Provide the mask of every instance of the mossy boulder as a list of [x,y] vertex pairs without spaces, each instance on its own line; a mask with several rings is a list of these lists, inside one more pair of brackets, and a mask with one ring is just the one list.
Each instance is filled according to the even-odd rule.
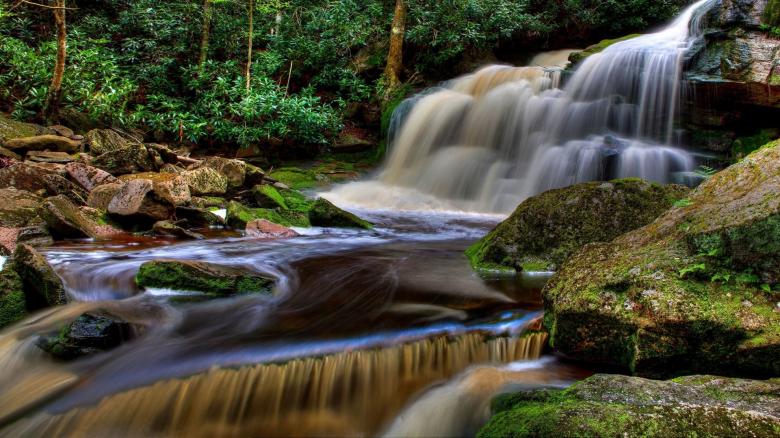
[[262,208],[277,208],[288,209],[288,207],[283,196],[278,192],[280,191],[271,185],[266,184],[256,186],[252,189],[252,193],[258,206]]
[[183,172],[181,174],[189,187],[191,194],[196,196],[211,195],[222,195],[227,192],[229,179],[213,168],[205,166]]
[[52,197],[46,199],[41,210],[41,216],[45,221],[49,230],[54,237],[62,239],[75,238],[99,238],[119,233],[119,230],[114,229],[110,226],[102,224],[91,215],[87,213],[80,208],[63,195]]
[[85,140],[89,146],[89,150],[93,156],[98,156],[108,152],[110,152],[129,147],[138,143],[129,140],[113,129],[94,129],[85,134]]
[[132,144],[125,147],[107,151],[94,159],[90,164],[115,176],[143,172],[156,171],[157,165],[145,146],[141,144]]
[[318,178],[316,173],[310,170],[291,167],[276,169],[268,175],[275,180],[284,184],[293,189],[299,190],[310,189],[321,185],[322,179]]
[[164,288],[183,291],[194,291],[201,292],[213,297],[221,297],[239,294],[259,293],[270,294],[275,279],[255,273],[236,268],[198,261],[157,260],[144,263],[136,276],[136,283],[142,288]]
[[314,203],[308,213],[310,222],[312,226],[369,229],[373,228],[372,224],[347,211],[340,209],[329,201],[323,198],[319,198]]
[[588,245],[568,259],[544,289],[545,324],[550,333],[551,345],[560,352],[577,359],[616,366],[639,375],[662,376],[693,372],[771,376],[780,375],[780,284],[780,196],[780,148],[774,143],[755,152],[742,161],[711,177],[676,206],[652,223],[609,242]]
[[118,318],[98,313],[85,313],[70,323],[62,327],[57,335],[41,337],[36,344],[40,348],[59,360],[70,361],[116,348],[133,337],[133,330],[130,324]]
[[5,188],[0,190],[0,217],[0,227],[7,227],[11,228],[24,227],[43,223],[39,216],[43,199],[37,195],[23,190],[18,190],[14,188]]
[[607,48],[617,43],[635,38],[641,36],[641,34],[632,34],[621,37],[612,39],[605,39],[580,51],[574,51],[569,56],[569,60],[574,66],[594,54],[602,52]]
[[35,310],[67,303],[64,285],[62,281],[42,254],[26,243],[17,246],[13,256],[12,268],[17,273],[22,284],[25,296],[26,305],[29,310]]
[[171,173],[162,173],[146,172],[122,176],[118,179],[123,182],[141,179],[152,181],[152,189],[157,198],[169,204],[176,206],[184,205],[189,203],[191,199],[191,194],[187,182],[182,176]]
[[21,279],[12,267],[11,263],[5,263],[3,267],[0,271],[0,327],[6,326],[24,318],[27,314],[25,298]]
[[208,167],[215,170],[227,179],[228,188],[232,190],[242,187],[245,182],[247,171],[247,164],[243,161],[236,159],[230,159],[219,157],[209,157],[203,162],[202,166]]
[[288,227],[308,227],[311,225],[306,212],[302,211],[287,209],[253,208],[247,207],[240,203],[235,201],[229,201],[227,208],[227,213],[226,220],[228,225],[237,230],[244,230],[249,222],[260,219],[264,219],[274,223]]
[[690,189],[677,185],[661,185],[637,179],[623,179],[609,182],[589,182],[549,191],[533,197],[521,203],[512,215],[500,224],[484,238],[468,249],[466,253],[475,269],[479,271],[512,270],[549,270],[559,266],[572,253],[588,243],[609,241],[622,234],[648,224],[671,207],[675,201],[685,197]]
[[598,374],[575,384],[566,390],[544,389],[501,395],[493,401],[494,416],[478,433],[478,438],[531,437],[561,436],[566,437],[676,437],[713,436],[769,437],[780,435],[780,384],[766,381],[743,380],[709,376],[691,376],[669,381],[657,381],[627,376]]
[[0,114],[0,142],[17,138],[29,137],[41,135],[54,134],[54,132],[42,126],[29,123],[19,122],[6,117]]

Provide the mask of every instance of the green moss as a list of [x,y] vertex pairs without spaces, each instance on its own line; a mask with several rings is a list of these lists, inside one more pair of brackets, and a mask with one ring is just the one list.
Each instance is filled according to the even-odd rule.
[[283,226],[308,227],[310,226],[308,215],[304,212],[293,210],[272,209],[262,208],[249,208],[235,201],[229,201],[227,209],[227,221],[228,225],[237,230],[242,230],[246,228],[246,224],[254,220],[261,219],[265,219]]
[[774,129],[764,129],[753,135],[740,137],[734,140],[731,148],[733,157],[740,159],[762,147],[778,137],[778,132]]
[[342,210],[323,198],[318,198],[312,206],[309,212],[309,220],[313,226],[332,227],[372,229],[373,225],[369,222],[364,220],[349,212]]
[[583,50],[578,52],[574,52],[570,55],[569,60],[572,64],[572,65],[577,64],[593,54],[600,53],[613,44],[631,39],[641,36],[641,34],[631,34],[619,38],[611,39],[605,39],[596,44],[590,46]]
[[265,277],[215,265],[195,262],[165,261],[153,261],[142,264],[136,277],[136,283],[141,287],[167,288],[175,290],[194,291],[202,292],[214,296],[227,296],[236,294],[255,293],[269,293],[273,281]]
[[27,313],[25,302],[25,297],[21,280],[17,274],[11,268],[5,268],[0,274],[0,328],[13,323],[25,317]]
[[308,170],[292,167],[278,169],[271,172],[269,176],[293,189],[302,190],[314,188],[320,185],[320,183],[315,172]]
[[780,26],[780,0],[768,0],[764,13],[763,20],[764,23],[770,26]]
[[261,185],[253,187],[253,192],[256,200],[259,206],[265,208],[279,208],[288,209],[288,207],[283,196],[279,192],[276,188],[270,185]]

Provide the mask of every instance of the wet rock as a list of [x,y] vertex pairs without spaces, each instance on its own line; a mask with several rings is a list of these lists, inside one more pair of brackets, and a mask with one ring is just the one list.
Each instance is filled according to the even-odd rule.
[[104,211],[107,211],[109,205],[116,194],[124,187],[125,183],[124,183],[118,181],[104,184],[94,187],[90,193],[87,200],[87,204],[89,207]]
[[57,238],[63,239],[74,238],[94,238],[105,237],[113,234],[117,234],[119,231],[108,225],[99,223],[91,215],[84,213],[84,211],[70,201],[67,197],[61,195],[46,199],[41,210],[41,215],[52,234]]
[[214,169],[220,174],[227,178],[228,188],[232,190],[243,186],[245,181],[247,168],[246,163],[240,160],[234,159],[229,159],[218,157],[208,157],[201,165],[207,167]]
[[266,184],[264,185],[255,186],[252,190],[253,197],[257,205],[262,208],[277,208],[288,209],[284,198],[275,187]]
[[369,229],[374,228],[372,224],[360,218],[353,214],[343,210],[337,207],[330,202],[323,198],[319,198],[313,204],[308,214],[310,222],[312,226],[349,228],[356,228]]
[[157,167],[148,150],[142,144],[134,144],[129,146],[108,151],[96,157],[91,164],[115,176],[134,173],[155,171]]
[[43,151],[48,150],[52,151],[72,153],[77,152],[80,148],[80,142],[56,135],[38,135],[40,136],[27,137],[11,139],[4,142],[6,148],[16,152],[21,151]]
[[175,214],[178,219],[185,221],[188,227],[193,228],[206,228],[214,226],[224,226],[225,222],[222,218],[207,210],[201,208],[189,207],[183,207],[181,206],[176,208]]
[[76,157],[66,152],[31,151],[26,153],[26,159],[30,161],[36,162],[47,163],[59,163],[64,164],[73,162],[77,160]]
[[191,200],[191,205],[201,209],[214,208],[225,208],[227,205],[227,201],[222,197],[199,197],[193,196]]
[[576,65],[592,55],[603,51],[610,46],[617,43],[638,37],[641,34],[631,34],[619,38],[611,39],[605,39],[580,51],[574,51],[569,56],[569,60],[572,65]]
[[143,263],[136,277],[136,283],[142,288],[163,288],[184,291],[198,291],[216,297],[230,296],[239,294],[258,293],[270,294],[274,280],[268,277],[236,268],[228,267],[210,263],[193,261],[161,260]]
[[24,318],[27,314],[22,282],[18,275],[12,267],[12,263],[6,261],[0,269],[0,328],[4,327]]
[[248,223],[258,219],[264,219],[277,224],[287,227],[297,226],[300,227],[309,227],[310,223],[306,212],[291,210],[276,209],[252,208],[247,207],[235,201],[230,201],[227,206],[226,220],[228,225],[237,230],[245,230]]
[[721,373],[731,375],[773,376],[780,374],[780,314],[773,312],[780,273],[780,150],[775,142],[710,178],[688,196],[686,202],[671,209],[649,225],[621,236],[611,242],[588,245],[568,259],[544,289],[545,325],[550,332],[552,346],[560,352],[579,360],[616,366],[639,375],[660,376],[689,372]]
[[356,153],[368,151],[373,149],[376,147],[376,143],[370,139],[359,136],[352,133],[342,133],[338,138],[331,146],[332,151],[336,153]]
[[129,175],[125,175],[119,178],[123,182],[141,179],[152,181],[154,194],[160,199],[175,206],[183,205],[189,203],[191,199],[190,191],[186,181],[182,176],[176,174],[166,173],[156,173],[147,172]]
[[30,192],[13,188],[4,188],[0,190],[0,217],[0,227],[13,228],[18,228],[43,223],[39,216],[40,209],[43,202],[42,198]]
[[87,191],[90,192],[96,187],[105,184],[116,182],[117,178],[105,171],[79,162],[74,162],[66,165],[65,169],[69,177]]
[[566,389],[542,389],[502,395],[494,400],[492,406],[494,415],[478,434],[478,437],[592,436],[613,437],[632,436],[655,437],[682,436],[750,436],[754,437],[775,436],[780,428],[780,385],[769,381],[742,380],[711,376],[690,376],[668,381],[657,381],[617,375],[597,374]]
[[173,215],[174,210],[174,206],[164,202],[155,196],[153,192],[153,182],[147,179],[136,179],[124,183],[111,200],[108,205],[107,210],[111,215],[126,219],[131,221],[138,220],[145,222],[149,221],[154,222],[167,219]]
[[636,179],[625,179],[608,182],[594,182],[578,184],[562,189],[552,190],[530,198],[519,205],[510,217],[500,224],[484,238],[468,249],[466,253],[475,269],[484,271],[499,270],[536,271],[553,269],[563,263],[570,254],[589,243],[598,242],[607,242],[624,233],[646,225],[670,208],[674,202],[685,197],[690,189],[676,185],[660,185]]
[[289,238],[298,236],[298,233],[291,229],[274,223],[264,219],[254,220],[248,223],[245,230],[246,236],[255,238],[264,239]]
[[28,123],[19,122],[0,115],[0,143],[11,139],[51,134],[54,134],[54,132],[42,126]]
[[220,173],[216,170],[210,167],[199,167],[199,168],[182,172],[181,175],[184,179],[189,187],[191,194],[196,196],[211,195],[222,195],[226,193],[228,188],[228,178]]
[[111,129],[94,129],[85,134],[85,140],[89,147],[90,152],[95,156],[98,156],[108,152],[112,152],[121,149],[127,148],[137,144],[119,133]]
[[71,323],[63,327],[58,335],[43,337],[38,340],[37,345],[58,360],[69,361],[92,355],[113,349],[133,338],[133,328],[129,323],[114,317],[93,313],[85,313]]
[[13,257],[13,268],[19,276],[22,283],[28,310],[35,310],[67,303],[64,286],[62,281],[43,256],[30,245],[21,244],[16,247]]
[[170,221],[158,221],[153,226],[152,231],[158,236],[171,237],[181,239],[199,240],[205,238],[203,235],[189,231],[181,227]]

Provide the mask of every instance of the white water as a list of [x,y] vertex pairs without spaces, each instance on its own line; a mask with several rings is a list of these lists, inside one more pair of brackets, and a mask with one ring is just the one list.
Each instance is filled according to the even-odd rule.
[[408,99],[396,111],[391,127],[389,156],[376,180],[349,184],[324,195],[329,199],[344,206],[408,210],[429,209],[509,213],[526,198],[547,190],[585,181],[627,177],[638,177],[662,183],[681,181],[684,174],[694,169],[694,159],[688,152],[674,145],[676,119],[681,91],[681,68],[684,55],[699,35],[701,17],[714,0],[702,0],[690,7],[665,29],[615,44],[585,60],[561,89],[561,63],[567,50],[536,57],[529,67],[490,66]]

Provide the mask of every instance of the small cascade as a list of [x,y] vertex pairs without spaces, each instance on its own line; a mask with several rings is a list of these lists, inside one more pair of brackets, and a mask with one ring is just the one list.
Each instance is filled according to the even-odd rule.
[[16,421],[2,432],[14,436],[52,436],[89,434],[119,436],[249,436],[301,434],[308,428],[318,434],[348,435],[374,433],[397,413],[411,396],[430,384],[453,376],[474,364],[511,362],[538,359],[546,342],[547,333],[529,333],[519,338],[499,337],[485,333],[469,333],[458,336],[442,336],[386,348],[343,352],[320,357],[296,359],[282,364],[262,364],[237,368],[213,368],[206,372],[182,379],[162,381],[105,398],[96,405],[77,408],[61,414],[41,413]]
[[586,181],[628,177],[638,177],[662,183],[679,182],[682,175],[695,169],[695,162],[691,154],[677,146],[676,123],[682,91],[682,66],[685,54],[701,34],[701,18],[714,0],[702,0],[690,7],[668,27],[658,32],[617,43],[586,59],[562,86],[561,51],[538,57],[528,67],[489,66],[408,99],[395,113],[391,124],[389,156],[377,181],[350,184],[325,195],[335,202],[359,207],[415,209],[439,208],[507,214],[526,198],[547,190]]

